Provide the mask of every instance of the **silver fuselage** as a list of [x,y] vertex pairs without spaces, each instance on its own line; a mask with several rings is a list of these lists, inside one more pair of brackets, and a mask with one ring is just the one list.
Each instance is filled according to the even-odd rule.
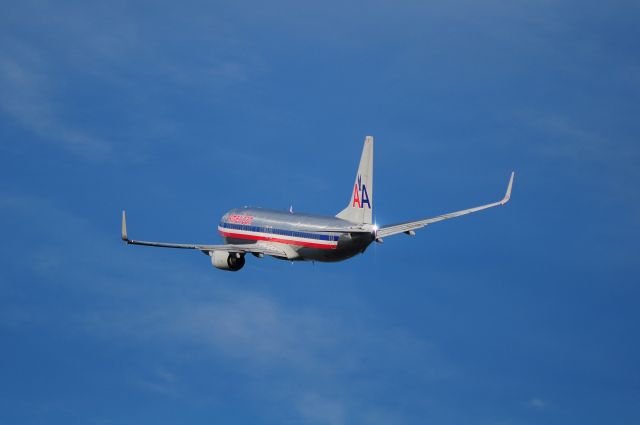
[[287,212],[258,208],[239,208],[228,211],[221,219],[217,229],[227,244],[250,244],[263,243],[274,244],[283,249],[287,252],[287,257],[275,257],[290,260],[304,260],[330,262],[342,261],[364,251],[374,239],[373,233],[351,233],[323,231],[323,229],[336,229],[353,227],[353,223],[338,218],[317,215]]

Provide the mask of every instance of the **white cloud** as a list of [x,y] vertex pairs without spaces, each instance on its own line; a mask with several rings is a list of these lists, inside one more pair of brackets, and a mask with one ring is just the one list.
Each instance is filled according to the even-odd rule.
[[[450,367],[438,357],[434,349],[417,338],[399,330],[371,326],[348,315],[344,317],[325,317],[320,311],[306,311],[279,302],[265,294],[233,288],[208,290],[210,297],[216,300],[199,300],[197,295],[187,295],[173,300],[171,305],[150,303],[137,310],[126,310],[94,312],[83,320],[88,332],[109,339],[126,337],[145,344],[180,346],[186,352],[210,353],[215,358],[222,356],[244,374],[250,386],[247,391],[258,396],[264,403],[291,406],[298,417],[297,423],[339,425],[347,422],[347,418],[355,418],[364,423],[375,423],[375,416],[394,417],[393,413],[380,406],[366,402],[370,397],[386,391],[388,374],[407,373],[407,379],[424,384],[452,376]],[[146,389],[174,394],[178,392],[172,381],[144,379]],[[187,280],[193,285],[203,277],[190,276],[181,278],[180,282]],[[180,287],[179,282],[170,280],[161,287]],[[278,417],[282,412],[269,412]]]
[[77,128],[64,122],[59,116],[55,105],[58,103],[52,94],[52,83],[47,76],[46,69],[35,52],[16,44],[13,49],[20,52],[13,57],[6,54],[0,57],[0,109],[10,116],[21,125],[28,129],[43,139],[55,143],[66,150],[85,156],[96,158],[101,158],[109,155],[111,150],[110,144]]
[[176,397],[180,396],[180,392],[178,379],[175,374],[162,367],[158,367],[147,376],[141,377],[134,380],[133,384],[138,387],[144,390],[161,394],[167,396]]
[[557,116],[548,116],[535,121],[534,125],[547,134],[549,140],[543,141],[539,144],[540,152],[549,156],[568,158],[578,160],[604,160],[609,159],[613,156],[633,154],[633,152],[624,152],[619,149],[624,148],[630,148],[625,143],[621,146],[617,146],[614,140],[608,140],[600,136],[596,133],[585,129],[570,121],[567,117]]
[[547,401],[540,398],[534,397],[527,402],[527,406],[534,409],[538,410],[542,410],[546,408],[547,408],[549,403]]
[[[40,243],[22,266],[43,281],[32,285],[60,285],[62,289],[94,294],[103,301],[87,308],[66,312],[52,319],[50,314],[28,306],[18,315],[13,309],[0,317],[0,325],[14,327],[26,322],[46,324],[49,330],[56,328],[110,344],[152,347],[161,351],[179,349],[170,359],[159,359],[161,366],[153,365],[133,372],[127,379],[135,389],[175,398],[204,396],[194,392],[179,365],[189,362],[194,352],[203,358],[224,359],[224,365],[242,376],[247,395],[264,414],[286,422],[295,417],[294,423],[339,425],[355,419],[362,423],[376,423],[376,417],[396,417],[387,407],[372,402],[387,391],[389,376],[406,374],[405,378],[421,384],[446,379],[450,374],[450,368],[433,347],[408,332],[368,321],[374,314],[356,300],[339,314],[327,315],[312,303],[300,306],[240,285],[238,280],[258,289],[260,284],[242,281],[242,275],[232,275],[207,268],[203,271],[175,270],[157,260],[156,252],[134,256],[124,248],[116,250],[117,238],[94,228],[89,222],[42,199],[25,197],[5,197],[0,199],[0,213],[11,222],[37,223],[15,249],[22,250],[32,246],[31,240],[36,234]],[[78,240],[90,241],[91,246],[99,246],[103,255],[98,256],[85,245],[78,245]],[[270,405],[282,407],[274,410],[264,407]],[[32,259],[39,265],[32,268]]]
[[[91,159],[109,159],[118,150],[118,160],[139,161],[177,126],[169,109],[158,105],[166,102],[166,96],[200,96],[204,91],[211,102],[217,101],[216,93],[232,85],[246,81],[263,64],[258,56],[237,45],[216,22],[220,18],[216,15],[205,18],[189,17],[188,26],[178,31],[157,31],[158,26],[178,27],[184,17],[182,7],[163,15],[149,15],[144,11],[144,18],[136,19],[136,8],[126,3],[110,4],[108,8],[97,4],[74,7],[27,2],[12,8],[8,16],[0,17],[0,112],[41,139],[69,152]],[[2,24],[10,20],[23,22],[24,31],[11,31],[12,26]],[[96,118],[93,109],[111,112]],[[107,108],[100,107],[105,97],[111,103]],[[200,54],[184,54],[189,48]]]
[[[161,366],[151,365],[128,376],[130,385],[136,389],[174,398],[194,397],[193,390],[177,365],[188,362],[193,353],[221,360],[245,379],[247,394],[259,405],[288,406],[283,410],[266,410],[262,413],[287,422],[293,415],[295,423],[340,425],[355,417],[362,423],[376,423],[376,417],[396,417],[388,408],[371,403],[387,390],[389,374],[404,374],[413,382],[427,383],[450,377],[450,368],[433,347],[408,332],[379,323],[375,326],[367,319],[375,315],[360,303],[344,310],[338,315],[328,315],[310,303],[305,306],[298,306],[238,284],[239,275],[231,275],[207,268],[203,271],[175,270],[157,260],[156,252],[139,250],[140,255],[133,256],[125,247],[116,251],[117,238],[96,229],[85,219],[58,207],[44,199],[15,196],[0,198],[0,213],[11,222],[38,223],[25,234],[24,245],[15,246],[20,251],[32,246],[31,239],[35,234],[40,242],[22,266],[42,279],[41,285],[64,285],[64,289],[96,294],[103,301],[84,310],[68,311],[52,320],[49,314],[27,306],[17,315],[13,309],[0,317],[2,326],[16,327],[25,322],[47,324],[48,329],[59,328],[110,344],[142,346],[171,351],[179,346],[178,354],[169,359],[159,360]],[[99,246],[104,255],[97,255],[77,240],[90,241],[91,246]],[[244,282],[255,288],[261,285]]]
[[341,425],[345,423],[345,413],[344,408],[341,402],[336,400],[328,399],[313,393],[309,393],[304,395],[298,400],[297,407],[300,413],[304,418],[306,423],[312,424]]

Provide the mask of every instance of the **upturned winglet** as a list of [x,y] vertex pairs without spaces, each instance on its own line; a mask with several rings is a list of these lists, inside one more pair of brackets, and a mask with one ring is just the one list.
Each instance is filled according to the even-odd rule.
[[124,209],[122,212],[122,224],[121,237],[123,241],[129,241],[127,234],[126,221],[126,213]]
[[512,189],[515,173],[516,172],[512,171],[508,185],[505,196],[504,197],[500,202],[501,206],[505,204],[510,200]]

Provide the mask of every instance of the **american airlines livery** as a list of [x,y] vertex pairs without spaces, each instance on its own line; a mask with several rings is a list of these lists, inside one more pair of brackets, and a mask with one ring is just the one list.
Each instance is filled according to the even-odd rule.
[[226,244],[218,245],[182,244],[130,240],[127,235],[125,210],[122,214],[122,238],[127,244],[199,250],[210,257],[214,267],[230,271],[239,271],[244,265],[247,252],[261,258],[266,255],[289,261],[312,261],[333,262],[345,260],[365,251],[372,242],[383,243],[383,238],[402,233],[413,236],[416,230],[436,222],[507,204],[510,198],[514,177],[512,171],[504,198],[497,202],[425,219],[378,227],[372,220],[373,199],[373,137],[366,137],[350,200],[346,208],[333,217],[296,213],[292,211],[280,211],[258,208],[239,208],[228,211],[220,220],[218,231]]

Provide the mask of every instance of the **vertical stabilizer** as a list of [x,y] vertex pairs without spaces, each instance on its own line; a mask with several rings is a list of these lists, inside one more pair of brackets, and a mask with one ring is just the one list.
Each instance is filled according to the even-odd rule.
[[336,216],[336,217],[359,224],[372,224],[373,194],[373,137],[368,135],[365,139],[364,145],[355,182],[352,188],[350,201],[347,207]]

